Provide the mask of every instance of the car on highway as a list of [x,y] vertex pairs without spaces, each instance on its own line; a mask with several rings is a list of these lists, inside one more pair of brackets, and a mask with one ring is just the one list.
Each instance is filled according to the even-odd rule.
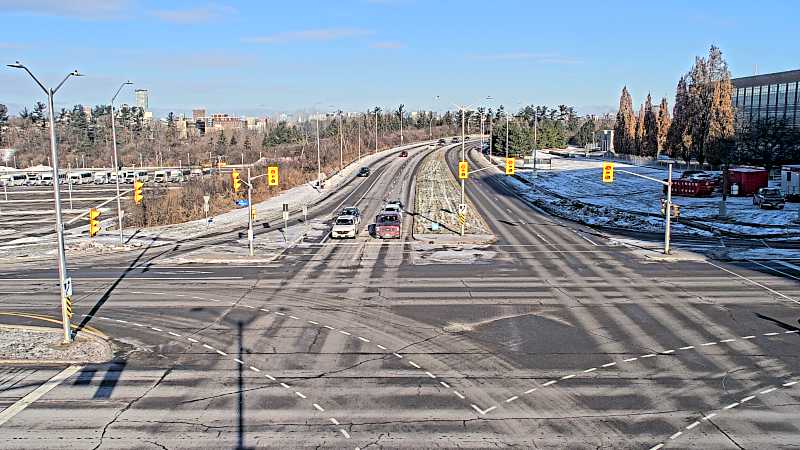
[[399,153],[399,157],[408,157],[408,152],[405,150],[404,150]]
[[402,207],[400,204],[394,203],[389,203],[384,206],[383,211],[384,212],[397,214],[398,216],[402,217],[403,211]]
[[0,185],[5,186],[21,186],[26,184],[28,179],[27,175],[23,174],[8,174],[0,176]]
[[441,137],[438,141],[438,144],[443,145],[447,144],[446,143],[446,139],[442,138]]
[[40,185],[45,186],[52,186],[53,182],[53,175],[49,173],[42,173],[40,176]]
[[87,184],[93,182],[94,176],[92,172],[88,171],[80,171],[78,172],[71,172],[68,178],[69,184]]
[[395,212],[383,211],[376,216],[375,231],[375,236],[381,239],[394,238],[400,239],[401,235],[401,215]]
[[759,188],[753,197],[753,205],[754,205],[761,209],[768,207],[782,209],[785,207],[785,201],[784,196],[781,190],[777,188],[771,188],[768,187],[764,188]]
[[339,215],[340,216],[351,216],[355,217],[357,222],[360,223],[361,219],[361,214],[360,209],[354,206],[350,206],[342,209]]
[[369,177],[370,175],[370,171],[369,167],[368,167],[364,166],[366,167],[361,167],[358,173],[357,174],[358,177]]
[[93,182],[95,184],[106,184],[111,182],[111,172],[109,171],[98,171],[94,173]]
[[331,238],[356,238],[358,233],[358,225],[359,221],[355,216],[347,215],[342,215],[337,217],[333,225],[331,232]]
[[453,137],[451,140],[451,142],[455,143],[460,142],[460,139],[457,137]]

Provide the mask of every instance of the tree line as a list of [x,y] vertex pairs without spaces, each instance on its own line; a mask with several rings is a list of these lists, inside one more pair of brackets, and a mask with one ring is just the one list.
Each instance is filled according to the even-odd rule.
[[796,161],[800,158],[800,131],[793,128],[785,120],[774,117],[759,118],[752,120],[742,114],[737,115],[733,105],[733,85],[727,63],[719,47],[711,46],[707,57],[697,57],[691,69],[678,80],[671,118],[666,99],[662,99],[658,112],[654,110],[649,93],[637,115],[634,115],[630,93],[623,86],[614,131],[615,152],[652,157],[664,155],[689,163],[695,161],[701,166],[707,163],[712,166],[726,168],[734,164],[749,164],[762,166],[769,170],[780,164]]

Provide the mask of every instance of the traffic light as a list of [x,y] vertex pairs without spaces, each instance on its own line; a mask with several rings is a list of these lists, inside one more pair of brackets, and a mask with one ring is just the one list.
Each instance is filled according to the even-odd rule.
[[609,183],[613,182],[614,178],[614,163],[610,162],[604,162],[603,164],[602,181],[605,183]]
[[279,170],[278,166],[269,166],[268,169],[267,175],[268,181],[268,185],[271,186],[277,186],[279,183]]
[[91,208],[88,215],[89,221],[89,237],[95,237],[100,230],[100,222],[98,219],[101,213],[98,209]]
[[231,173],[234,192],[238,192],[241,188],[242,181],[241,181],[239,172],[235,170],[234,169]]
[[137,205],[141,205],[141,204],[143,200],[143,188],[144,184],[142,181],[136,180],[134,182],[134,200],[136,204]]
[[514,175],[515,173],[515,166],[516,158],[512,157],[507,157],[506,159],[505,170],[505,174],[508,175]]
[[458,178],[461,179],[467,179],[469,170],[467,161],[461,161],[459,162],[458,171]]
[[251,218],[254,222],[256,219],[256,210],[255,208],[251,206],[250,210],[251,212]]

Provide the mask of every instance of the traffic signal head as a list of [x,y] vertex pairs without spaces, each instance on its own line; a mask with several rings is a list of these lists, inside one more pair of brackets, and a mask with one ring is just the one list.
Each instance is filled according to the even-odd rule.
[[461,161],[459,162],[458,173],[458,178],[461,179],[467,179],[469,170],[467,161]]
[[516,158],[512,157],[507,157],[509,158],[506,158],[505,170],[505,174],[508,175],[514,175],[515,173],[515,166]]
[[100,215],[100,211],[94,208],[90,208],[88,217],[89,219],[89,236],[94,237],[100,230],[100,223],[98,219]]
[[241,181],[239,172],[235,170],[231,172],[232,180],[234,192],[238,192],[241,188],[242,181]]
[[610,162],[604,162],[603,164],[602,181],[605,183],[609,183],[613,182],[614,178],[614,163]]
[[279,170],[278,166],[269,166],[267,172],[268,186],[277,186],[279,183]]
[[134,200],[137,205],[141,205],[141,204],[143,200],[143,187],[144,183],[141,181],[138,180],[134,181]]

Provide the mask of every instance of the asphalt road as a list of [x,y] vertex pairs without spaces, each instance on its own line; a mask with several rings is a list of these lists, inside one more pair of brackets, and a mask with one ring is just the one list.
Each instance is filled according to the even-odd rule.
[[[711,261],[651,261],[626,246],[613,245],[604,234],[541,214],[514,194],[501,175],[488,170],[472,174],[466,192],[498,239],[486,246],[433,246],[415,241],[409,233],[412,211],[407,211],[404,239],[378,242],[363,231],[356,240],[332,241],[326,237],[291,248],[270,264],[235,266],[205,264],[173,266],[161,262],[163,254],[147,249],[137,260],[106,257],[101,265],[82,261],[72,269],[77,291],[76,320],[110,335],[118,351],[113,363],[86,366],[0,426],[6,448],[367,448],[498,447],[553,448],[797,448],[800,441],[798,369],[800,266],[791,262],[727,264]],[[374,164],[372,178],[354,179],[312,212],[322,218],[349,204],[361,207],[367,224],[385,199],[399,198],[412,206],[414,171],[427,150],[417,148],[405,159],[392,155]],[[0,266],[0,312],[57,316],[52,268]],[[0,409],[12,404],[57,372],[52,367],[0,367]],[[1,322],[38,323],[36,319],[0,315]],[[204,246],[233,239],[223,233],[203,241]],[[470,152],[471,167],[483,167],[482,156]],[[452,168],[458,155],[452,150],[447,156]]]

